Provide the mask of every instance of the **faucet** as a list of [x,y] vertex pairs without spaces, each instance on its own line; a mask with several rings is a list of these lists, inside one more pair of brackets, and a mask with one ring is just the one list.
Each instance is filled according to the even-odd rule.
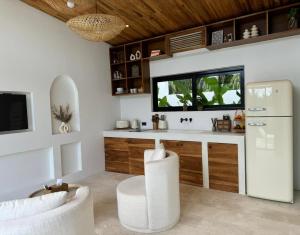
[[180,122],[183,123],[184,121],[187,122],[189,121],[191,123],[192,122],[192,118],[180,118]]
[[188,119],[189,118],[180,118],[180,122],[183,123],[181,122],[186,121],[187,123]]

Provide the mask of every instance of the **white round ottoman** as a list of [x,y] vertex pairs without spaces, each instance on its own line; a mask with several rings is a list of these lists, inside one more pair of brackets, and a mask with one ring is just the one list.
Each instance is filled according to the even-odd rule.
[[138,231],[146,229],[148,226],[148,217],[147,215],[145,187],[145,176],[137,176],[125,180],[120,183],[117,188],[118,210],[119,218],[122,225],[128,229]]

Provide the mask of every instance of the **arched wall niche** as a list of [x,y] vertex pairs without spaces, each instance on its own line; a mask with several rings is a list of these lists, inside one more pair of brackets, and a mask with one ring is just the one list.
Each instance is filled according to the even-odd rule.
[[65,108],[67,104],[68,105],[70,106],[70,110],[72,113],[72,118],[69,123],[71,127],[71,131],[80,131],[79,107],[79,99],[77,87],[75,83],[72,78],[66,75],[61,75],[57,77],[56,77],[53,82],[50,91],[51,116],[52,124],[52,133],[55,134],[59,134],[59,126],[61,123],[53,117],[52,112],[52,108],[54,105],[59,108],[59,105],[63,105]]

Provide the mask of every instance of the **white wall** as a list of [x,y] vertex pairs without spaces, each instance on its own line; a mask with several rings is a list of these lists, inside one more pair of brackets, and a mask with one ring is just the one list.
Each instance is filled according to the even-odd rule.
[[[115,119],[119,118],[120,114],[119,105],[119,99],[112,97],[111,93],[108,50],[109,46],[105,43],[94,43],[82,39],[69,30],[64,23],[17,0],[0,0],[0,27],[2,31],[0,39],[0,91],[24,91],[32,93],[33,105],[34,131],[25,133],[0,135],[0,163],[1,167],[0,178],[7,180],[6,189],[0,191],[0,200],[25,196],[32,190],[44,183],[62,175],[60,152],[61,144],[81,143],[83,171],[66,177],[70,181],[104,170],[104,160],[103,139],[100,134],[102,130],[111,128]],[[50,88],[53,80],[60,75],[68,75],[73,79],[78,89],[80,113],[80,132],[67,135],[52,135],[50,104]],[[22,170],[25,164],[32,164],[25,169],[38,169],[35,175],[34,184],[26,176],[32,173]],[[44,167],[48,158],[50,172],[49,177],[45,178],[45,174],[39,174],[40,167]],[[40,157],[47,160],[35,161],[36,155],[41,152]],[[27,180],[16,184],[21,177]],[[10,156],[14,156],[14,164],[11,164]],[[52,152],[54,161],[50,161]],[[15,172],[9,175],[8,172]]]
[[[300,189],[300,145],[297,143],[300,136],[300,109],[298,104],[300,103],[300,70],[299,66],[300,56],[300,36],[293,37],[266,42],[202,53],[192,53],[175,57],[168,59],[150,62],[150,67],[151,77],[212,69],[240,65],[245,65],[245,82],[270,80],[289,79],[294,83],[294,129],[295,149],[294,172],[296,189]],[[211,130],[211,117],[220,117],[225,113],[233,114],[234,112],[206,111],[204,112],[178,112],[166,113],[169,124],[169,128],[174,129],[188,128],[191,129],[200,129]],[[137,118],[148,123],[147,127],[151,127],[151,119],[152,111],[151,95],[147,96],[121,97],[121,115],[123,119],[130,119]],[[180,124],[179,119],[182,117],[192,117],[194,121],[190,124]]]

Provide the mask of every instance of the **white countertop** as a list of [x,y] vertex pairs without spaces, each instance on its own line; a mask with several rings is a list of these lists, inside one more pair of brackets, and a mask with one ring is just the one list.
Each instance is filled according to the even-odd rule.
[[168,130],[143,130],[138,132],[129,130],[109,130],[102,133],[104,137],[128,138],[135,138],[156,139],[179,140],[202,141],[211,141],[223,143],[236,143],[244,140],[245,134],[243,133],[221,132],[216,132],[201,130],[187,130],[172,129]]

